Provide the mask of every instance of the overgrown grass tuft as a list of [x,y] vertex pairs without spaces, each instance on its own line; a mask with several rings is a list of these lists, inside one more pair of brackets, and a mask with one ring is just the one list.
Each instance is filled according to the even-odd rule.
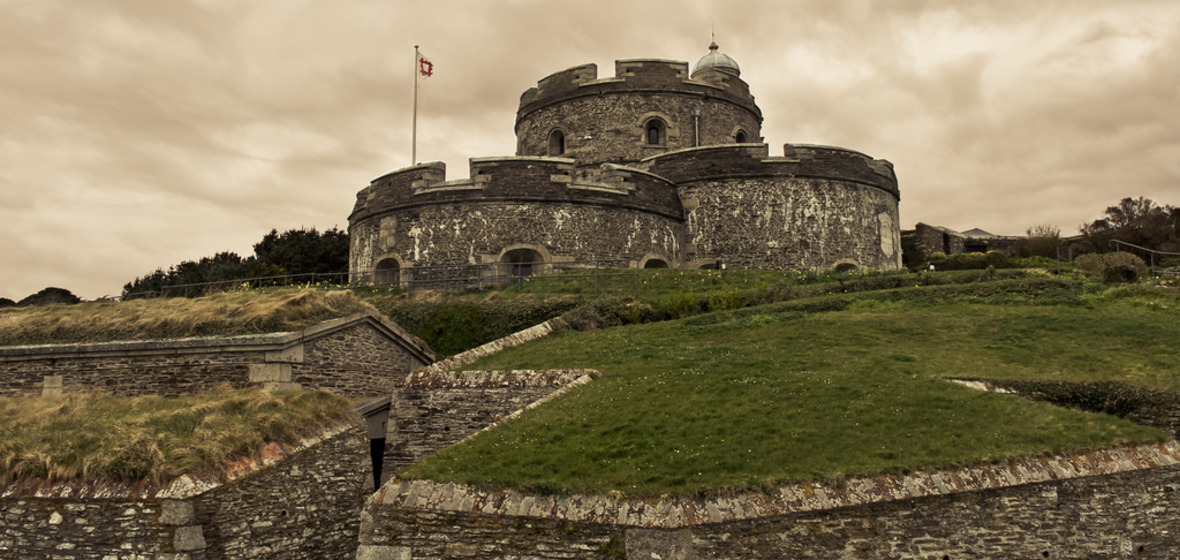
[[318,434],[326,427],[348,421],[358,421],[348,400],[323,391],[272,393],[257,388],[237,391],[223,390],[212,393],[176,398],[155,397],[114,398],[104,394],[79,393],[53,397],[0,397],[0,484],[25,479],[52,481],[93,480],[128,481],[148,479],[159,484],[184,474],[222,478],[226,461],[255,452],[268,442],[295,443],[302,437]]
[[598,381],[409,468],[403,475],[560,493],[620,491],[636,495],[687,494],[762,488],[780,483],[969,464],[1020,456],[1164,440],[1164,433],[1112,416],[1066,409],[1005,395],[980,392],[948,382],[947,377],[1113,382],[1180,392],[1178,293],[1127,289],[1103,295],[1087,295],[1069,283],[1014,280],[992,286],[917,287],[862,297],[842,294],[667,322],[582,332],[566,331],[471,364],[471,369],[597,368],[605,374]]
[[0,309],[0,346],[31,344],[172,338],[196,336],[252,334],[296,330],[326,319],[340,317],[371,308],[350,292],[307,289],[289,289],[269,291],[247,290],[223,293],[200,298],[147,299],[118,302],[94,302],[70,305]]

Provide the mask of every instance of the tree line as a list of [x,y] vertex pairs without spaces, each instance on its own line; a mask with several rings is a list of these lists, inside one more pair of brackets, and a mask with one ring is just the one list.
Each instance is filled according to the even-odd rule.
[[315,228],[290,230],[280,233],[274,228],[253,246],[254,255],[243,257],[233,252],[220,252],[210,257],[204,257],[196,261],[183,261],[165,270],[161,268],[142,277],[138,277],[123,286],[122,297],[163,292],[168,287],[292,275],[348,273],[349,242],[347,232],[333,228],[320,233]]

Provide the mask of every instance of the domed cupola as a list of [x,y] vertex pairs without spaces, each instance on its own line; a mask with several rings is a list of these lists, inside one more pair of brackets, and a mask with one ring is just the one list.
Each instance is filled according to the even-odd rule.
[[736,75],[740,75],[740,68],[736,61],[727,55],[720,52],[717,44],[713,41],[709,47],[709,52],[696,63],[693,68],[690,77],[694,77],[700,72],[710,69],[729,71]]

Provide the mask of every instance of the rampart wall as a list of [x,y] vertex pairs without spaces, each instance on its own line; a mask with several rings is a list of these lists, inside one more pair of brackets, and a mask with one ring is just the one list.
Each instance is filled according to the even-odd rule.
[[80,483],[53,485],[10,484],[0,487],[0,558],[201,560],[354,558],[357,547],[357,513],[372,484],[368,458],[368,442],[360,422],[327,432],[322,438],[287,447],[272,443],[258,456],[231,464],[225,482],[183,478],[161,489],[148,484]]
[[440,162],[408,168],[379,178],[361,192],[350,220],[350,270],[371,272],[383,259],[395,259],[401,269],[417,266],[498,262],[506,251],[521,248],[539,251],[546,261],[577,261],[601,258],[639,259],[648,254],[657,254],[673,260],[679,253],[682,214],[675,186],[644,171],[617,166],[576,170],[571,160],[556,158],[510,158],[473,159],[470,179],[445,181],[445,166]]
[[330,389],[343,396],[389,395],[398,376],[433,361],[433,354],[418,340],[386,321],[350,318],[329,321],[300,332],[257,335],[77,344],[0,347],[0,395],[46,395],[104,389],[115,396],[159,395],[177,396],[209,391],[223,385],[236,389],[259,385],[274,389]]
[[[737,130],[743,130],[750,141],[759,141],[762,117],[746,84],[736,76],[716,75],[710,81],[689,79],[688,64],[680,61],[636,59],[616,61],[615,78],[597,79],[597,65],[591,64],[571,68],[544,78],[522,95],[516,123],[517,155],[551,155],[549,137],[553,130],[562,130],[565,140],[565,156],[576,158],[580,165],[608,162],[634,162],[659,153],[696,146],[733,143]],[[667,124],[665,140],[657,145],[648,144],[644,134],[644,122],[656,116]]]
[[460,555],[530,559],[568,558],[691,559],[865,558],[869,559],[1170,558],[1180,545],[1172,512],[1180,505],[1180,444],[1171,443],[1054,457],[1035,457],[963,469],[853,479],[837,485],[805,484],[784,486],[768,494],[748,494],[711,498],[623,498],[617,495],[575,496],[542,496],[423,481],[392,481],[371,498],[363,513],[358,560],[385,558],[448,558]]
[[582,370],[513,371],[499,372],[453,371],[487,355],[543,337],[567,327],[562,319],[556,318],[445,359],[413,372],[401,379],[393,393],[388,424],[383,474],[385,481],[395,471],[500,422],[524,409],[536,406],[571,388],[588,382],[595,372]]
[[786,145],[784,157],[769,157],[767,145],[744,144],[686,150],[646,159],[641,165],[680,184],[680,195],[686,216],[685,262],[690,265],[720,261],[736,268],[810,268],[825,269],[837,267],[895,269],[901,266],[897,183],[890,163],[840,148]]

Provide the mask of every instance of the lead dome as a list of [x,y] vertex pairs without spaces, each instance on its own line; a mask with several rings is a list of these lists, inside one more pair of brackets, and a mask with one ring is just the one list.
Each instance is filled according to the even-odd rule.
[[698,61],[694,66],[692,70],[691,76],[694,76],[703,70],[710,69],[724,69],[731,70],[740,76],[740,67],[734,59],[725,54],[720,52],[719,47],[714,41],[709,46],[709,52]]

